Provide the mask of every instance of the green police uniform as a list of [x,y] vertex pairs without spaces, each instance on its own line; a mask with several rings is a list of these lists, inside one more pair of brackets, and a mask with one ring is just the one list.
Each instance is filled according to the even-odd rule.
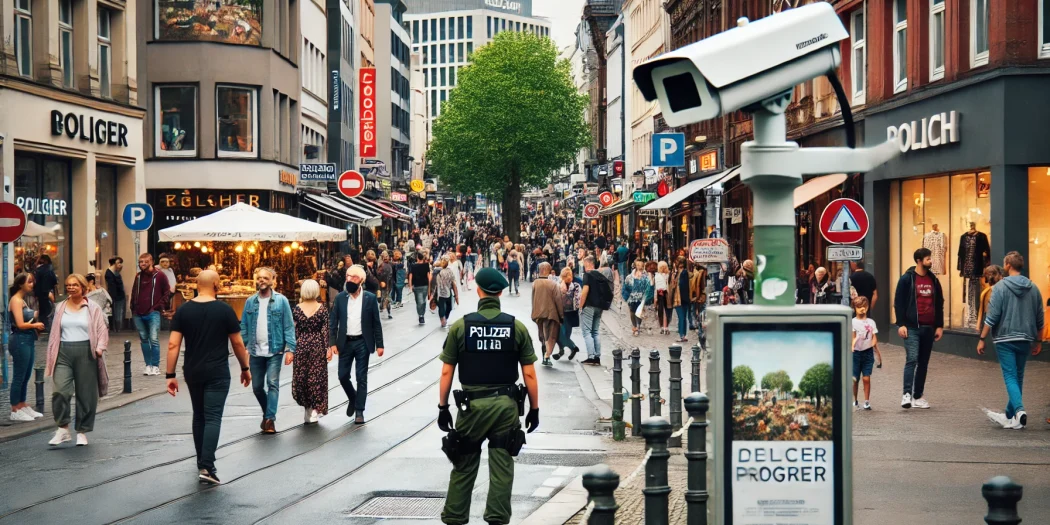
[[[447,524],[468,524],[473,489],[480,464],[480,443],[492,436],[502,436],[520,428],[519,414],[516,400],[506,395],[499,395],[471,400],[469,411],[457,413],[455,429],[466,441],[479,443],[477,450],[460,456],[453,464],[442,521]],[[484,519],[490,523],[509,523],[511,515],[511,496],[514,472],[513,459],[506,448],[492,448],[490,440],[489,457],[490,480]],[[460,381],[464,381],[464,362],[474,356],[465,355],[468,319],[461,319],[452,324],[439,359],[445,363],[460,366]],[[512,336],[516,350],[518,366],[532,364],[537,360],[528,331],[522,322],[515,320]],[[498,297],[481,298],[477,313],[485,320],[493,321],[503,317]],[[497,292],[508,286],[505,280],[497,271],[492,271],[493,276],[482,270],[475,278],[480,288]],[[463,384],[463,390],[469,392],[482,392],[513,385],[518,377],[516,368],[513,381],[490,384]],[[503,382],[508,378],[507,371],[503,370]]]

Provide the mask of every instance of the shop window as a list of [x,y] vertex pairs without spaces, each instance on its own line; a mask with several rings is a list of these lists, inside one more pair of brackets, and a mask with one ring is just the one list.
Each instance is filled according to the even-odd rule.
[[[71,166],[68,160],[55,157],[15,154],[14,202],[26,212],[27,220],[44,226],[44,233],[34,237],[22,237],[16,244],[15,271],[30,271],[35,268],[35,263],[42,254],[50,257],[60,283],[68,276],[71,270],[71,215],[73,211],[71,205]],[[60,284],[56,292],[56,302],[63,299],[64,290]]]
[[851,42],[852,46],[851,69],[852,99],[853,105],[861,105],[865,103],[866,77],[867,69],[865,11],[863,7],[852,14],[851,19]]
[[155,0],[155,38],[159,40],[208,41],[248,45],[261,45],[263,10],[263,2],[248,2],[241,0],[213,0],[206,2],[188,2],[184,0]]
[[899,93],[907,90],[907,19],[906,8],[907,0],[894,0],[893,9],[894,22],[893,63],[894,93]]
[[980,247],[986,241],[990,244],[990,172],[981,172],[941,176],[903,181],[899,183],[899,195],[891,198],[891,230],[891,245],[896,245],[889,255],[900,264],[891,265],[891,295],[895,292],[896,280],[914,265],[913,254],[916,249],[924,246],[933,252],[933,272],[940,282],[945,302],[945,327],[956,330],[975,331],[977,326],[977,307],[983,284],[979,276],[991,261],[990,252],[980,253],[968,246]]
[[971,67],[976,67],[984,65],[988,63],[988,52],[989,48],[988,35],[989,13],[988,4],[988,0],[971,0],[971,32],[970,37],[971,63]]
[[95,251],[94,257],[96,269],[101,269],[107,266],[109,258],[118,254],[117,249],[117,168],[113,166],[97,165],[96,170]]
[[161,157],[196,156],[196,146],[197,92],[195,86],[157,86],[155,90],[155,111],[157,127],[155,134],[157,138],[156,155]]
[[943,78],[945,61],[944,57],[945,41],[945,0],[930,0],[930,31],[929,35],[930,51],[930,82]]
[[72,0],[60,0],[59,7],[59,17],[60,65],[62,70],[63,86],[68,88],[74,87],[73,36],[73,17]]
[[217,121],[218,155],[222,157],[257,157],[257,94],[256,89],[225,86],[219,86],[216,90],[216,115]]
[[1038,288],[1044,300],[1050,298],[1050,167],[1029,168],[1028,175],[1030,183],[1028,195],[1028,209],[1029,247],[1028,258],[1026,262],[1027,272],[1033,282]]
[[32,77],[33,72],[32,67],[32,23],[31,0],[15,0],[15,52],[19,75],[27,77]]
[[1050,58],[1050,0],[1040,0],[1038,5],[1039,13],[1038,19],[1039,37],[1038,41],[1040,58]]
[[109,10],[99,6],[98,11],[98,64],[99,86],[100,96],[108,98],[112,97],[112,85],[111,81],[112,67],[112,45],[111,22],[111,14]]

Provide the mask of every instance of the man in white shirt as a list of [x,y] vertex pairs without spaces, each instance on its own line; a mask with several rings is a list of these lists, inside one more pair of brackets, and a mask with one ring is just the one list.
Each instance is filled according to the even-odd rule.
[[253,390],[263,412],[262,433],[275,434],[275,419],[279,403],[280,375],[282,363],[291,365],[296,345],[296,338],[291,308],[287,298],[273,289],[275,274],[271,268],[258,268],[255,272],[257,293],[246,300],[240,323],[242,338],[250,354],[249,364],[251,370]]
[[[331,354],[339,356],[338,378],[348,398],[347,415],[355,417],[355,424],[365,423],[364,413],[367,396],[367,373],[370,354],[374,352],[380,357],[384,354],[382,325],[376,296],[370,292],[364,291],[362,285],[366,277],[364,267],[355,264],[347,272],[345,290],[337,296],[330,314],[329,342]],[[356,360],[355,374],[357,381],[356,390],[350,378],[351,368],[355,366]]]

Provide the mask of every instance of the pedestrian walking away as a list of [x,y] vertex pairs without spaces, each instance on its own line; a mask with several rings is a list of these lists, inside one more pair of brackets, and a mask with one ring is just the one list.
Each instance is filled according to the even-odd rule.
[[14,279],[9,289],[10,299],[8,310],[11,321],[11,332],[9,347],[13,365],[12,376],[10,382],[11,421],[20,422],[30,422],[44,415],[34,410],[26,403],[28,389],[35,362],[35,347],[38,336],[45,328],[45,324],[36,319],[37,313],[27,306],[26,298],[33,295],[34,275],[27,273],[20,273]]
[[109,266],[105,273],[105,284],[113,302],[110,326],[113,331],[118,331],[123,329],[127,306],[127,297],[121,272],[123,268],[123,259],[117,255],[109,259]]
[[86,299],[85,294],[87,287],[86,278],[79,274],[71,274],[66,278],[65,285],[67,299],[56,307],[47,347],[46,376],[53,377],[52,409],[57,429],[48,445],[57,446],[72,439],[69,429],[72,412],[71,403],[75,393],[76,403],[76,446],[86,446],[88,442],[86,434],[93,430],[98,402],[108,391],[108,377],[104,360],[104,353],[108,345],[108,331],[101,308]]
[[216,299],[220,277],[214,270],[204,270],[197,277],[197,296],[177,309],[172,319],[166,364],[167,393],[175,397],[179,390],[176,369],[181,347],[185,341],[185,357],[183,365],[183,378],[190,396],[192,411],[192,433],[196,455],[199,483],[216,485],[220,483],[215,464],[215,454],[218,444],[223,414],[231,379],[228,361],[228,347],[232,346],[234,354],[240,366],[240,383],[247,388],[252,382],[248,353],[241,336],[241,328],[234,310],[227,304]]
[[429,299],[428,295],[431,278],[431,273],[430,266],[426,261],[426,254],[422,251],[416,251],[416,262],[412,264],[409,270],[409,285],[412,289],[414,296],[419,325],[425,324],[425,314],[427,303]]
[[131,301],[132,318],[138,333],[144,359],[144,375],[160,375],[159,363],[160,357],[159,336],[161,313],[167,310],[170,288],[166,276],[155,268],[151,254],[141,254],[138,260],[139,270],[132,285]]
[[329,322],[329,312],[324,303],[319,301],[321,286],[315,280],[305,280],[300,287],[300,303],[293,309],[293,316],[297,341],[293,362],[292,397],[304,410],[304,422],[308,424],[316,423],[320,416],[328,414],[328,371],[327,366],[333,356],[328,344]]
[[1026,261],[1017,251],[1011,251],[1004,258],[1003,267],[1006,275],[992,290],[977,348],[978,355],[984,353],[985,339],[991,331],[1006,388],[1008,400],[1004,414],[988,412],[989,419],[1007,429],[1023,429],[1027,424],[1027,415],[1022,399],[1024,376],[1028,355],[1038,356],[1042,349],[1042,336],[1045,326],[1045,313],[1043,300],[1040,292],[1026,276],[1022,275]]
[[[509,285],[502,273],[492,267],[477,271],[478,310],[453,323],[439,358],[443,364],[439,386],[438,427],[446,433],[442,448],[453,465],[441,520],[447,524],[468,524],[475,481],[480,464],[482,443],[488,440],[489,487],[483,519],[487,524],[509,524],[511,519],[511,501],[514,472],[514,458],[526,441],[519,417],[524,414],[524,394],[527,390],[530,409],[524,423],[529,433],[539,426],[538,384],[534,367],[536,359],[531,337],[523,323],[500,309],[500,295]],[[454,426],[449,404],[449,396],[457,366],[463,390],[454,392],[458,415]],[[525,386],[517,385],[519,366]]]
[[575,342],[571,340],[572,330],[580,325],[579,311],[582,305],[580,301],[582,292],[582,286],[574,280],[573,271],[567,268],[561,272],[560,291],[563,297],[563,318],[560,328],[558,339],[558,352],[551,357],[558,361],[564,354],[566,348],[570,348],[569,362],[574,359],[579,349]]
[[34,274],[34,294],[36,298],[38,307],[37,315],[39,319],[47,324],[50,320],[54,310],[55,292],[59,282],[54,270],[50,256],[46,254],[42,254],[38,257]]
[[456,272],[451,265],[447,256],[443,256],[440,260],[437,266],[441,269],[436,278],[435,293],[437,300],[441,328],[445,328],[453,306],[453,300],[458,306],[459,302],[459,296]]
[[690,299],[690,280],[687,259],[683,256],[678,256],[675,261],[675,271],[670,282],[672,288],[670,301],[675,311],[677,319],[677,328],[679,339],[676,341],[682,343],[688,342],[687,336],[691,306]]
[[[378,306],[374,295],[362,289],[362,284],[366,278],[365,270],[362,266],[356,265],[348,269],[345,289],[337,297],[329,318],[329,351],[334,355],[339,355],[338,376],[342,387],[347,396],[347,416],[354,417],[355,424],[363,424],[367,397],[367,377],[369,357],[373,352],[382,358],[384,351],[383,331]],[[356,390],[350,378],[351,367],[354,367],[357,384]]]
[[250,356],[249,363],[251,370],[253,391],[264,415],[260,427],[263,433],[276,434],[275,421],[279,402],[281,364],[291,365],[297,345],[293,316],[290,305],[286,297],[273,289],[276,277],[275,270],[262,266],[254,271],[257,292],[246,300],[240,323],[241,334]]
[[599,333],[602,313],[610,308],[612,303],[612,283],[601,273],[596,270],[596,259],[592,256],[587,256],[583,262],[584,274],[582,278],[583,282],[581,294],[581,301],[584,306],[581,312],[581,327],[588,355],[587,359],[582,362],[585,364],[600,365],[601,347]]
[[944,316],[944,300],[940,282],[931,271],[932,266],[931,251],[926,248],[919,248],[912,254],[916,265],[908,269],[898,282],[894,299],[894,307],[899,336],[903,339],[906,352],[906,361],[903,373],[903,391],[901,407],[927,409],[931,406],[924,396],[924,389],[934,341],[939,341],[943,334]]
[[539,338],[543,351],[542,365],[547,366],[553,366],[550,358],[553,352],[554,347],[558,340],[564,313],[564,307],[563,296],[558,282],[548,278],[551,273],[551,267],[549,263],[543,263],[538,267],[539,277],[533,284],[532,297],[532,319],[537,324],[539,331]]

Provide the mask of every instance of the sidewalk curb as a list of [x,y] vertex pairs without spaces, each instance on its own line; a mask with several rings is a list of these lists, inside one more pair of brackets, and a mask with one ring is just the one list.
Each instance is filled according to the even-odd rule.
[[561,490],[522,521],[518,525],[544,525],[563,524],[569,520],[587,505],[589,501],[589,495],[582,486],[582,475],[575,478]]
[[[96,414],[119,408],[145,399],[166,393],[166,390],[156,391],[143,390],[127,394],[119,394],[108,399],[100,401]],[[55,428],[55,423],[52,417],[39,418],[35,423],[18,425],[17,430],[9,434],[3,433],[0,429],[0,443],[10,441]]]
[[574,362],[574,372],[582,390],[585,398],[591,403],[599,414],[600,418],[605,419],[611,418],[612,410],[611,405],[599,396],[593,382],[590,378],[590,374],[585,370],[584,366],[578,362]]

